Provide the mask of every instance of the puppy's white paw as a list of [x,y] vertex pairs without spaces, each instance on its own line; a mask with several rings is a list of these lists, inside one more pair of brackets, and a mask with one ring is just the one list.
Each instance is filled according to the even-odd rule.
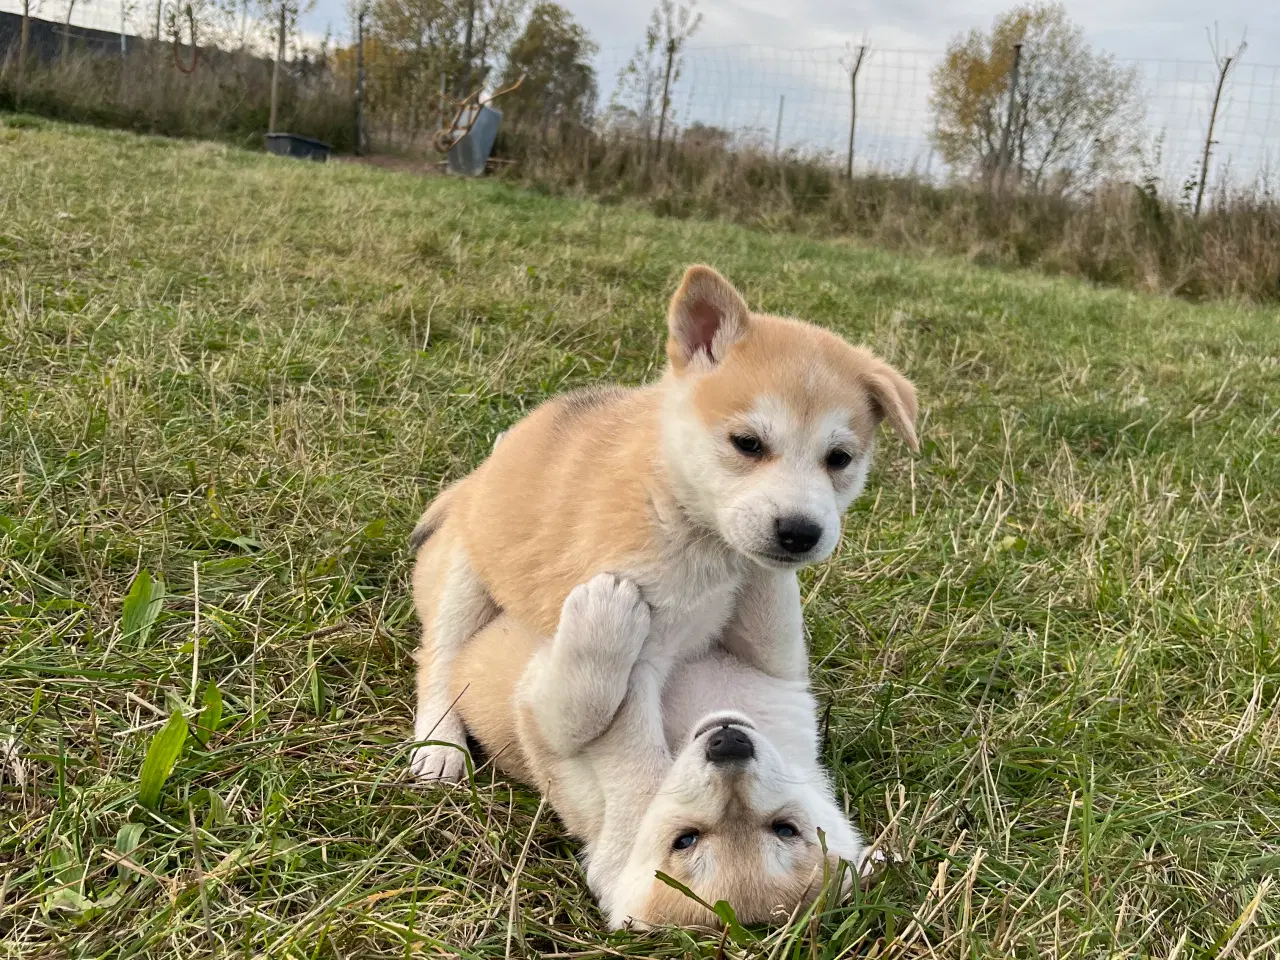
[[634,662],[650,632],[650,608],[642,598],[638,587],[630,580],[604,572],[573,589],[565,600],[555,641],[560,648],[557,654],[578,655],[594,660],[606,660],[629,664]]
[[469,752],[463,747],[437,743],[431,743],[417,747],[412,751],[410,765],[411,774],[422,781],[454,783],[464,781],[466,774],[466,758]]
[[634,583],[610,574],[602,574],[575,588],[564,601],[559,624],[547,657],[533,673],[526,692],[550,749],[562,756],[570,756],[601,735],[611,723],[627,691],[629,678],[650,631],[650,611]]

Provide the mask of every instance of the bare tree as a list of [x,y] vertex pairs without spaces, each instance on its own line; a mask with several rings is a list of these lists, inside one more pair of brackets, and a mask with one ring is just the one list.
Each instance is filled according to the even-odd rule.
[[853,44],[849,45],[845,55],[841,59],[842,64],[848,72],[850,77],[851,102],[846,174],[849,180],[853,179],[854,146],[855,140],[857,100],[857,79],[860,69],[869,50],[869,46],[864,36],[863,42],[854,49]]
[[[1035,0],[998,16],[990,32],[973,30],[954,39],[933,75],[932,103],[937,121],[932,139],[943,159],[953,167],[990,182],[1003,167],[1018,182],[1035,189],[1080,189],[1126,165],[1136,154],[1142,112],[1135,71],[1088,47],[1081,28],[1071,22],[1063,5]],[[1013,73],[1016,50],[1020,69],[1015,87]]]
[[611,112],[616,116],[630,114],[642,128],[646,141],[652,137],[653,119],[657,114],[657,134],[655,156],[660,157],[670,110],[672,86],[678,81],[683,64],[682,50],[701,24],[702,14],[695,11],[696,0],[679,5],[673,0],[660,0],[651,15],[644,41],[621,72],[611,105]]
[[1211,151],[1214,142],[1213,135],[1216,118],[1227,77],[1247,48],[1244,36],[1233,52],[1227,54],[1219,41],[1217,23],[1211,33],[1206,29],[1217,70],[1217,80],[1205,140],[1193,214],[1198,217],[1201,211],[1203,196],[1206,188]]
[[657,156],[660,157],[666,121],[670,108],[670,90],[672,82],[678,78],[682,57],[678,66],[676,61],[685,45],[701,24],[702,14],[693,12],[697,0],[693,0],[687,5],[676,6],[671,0],[662,0],[654,12],[654,22],[659,25],[666,56],[662,99],[657,142]]

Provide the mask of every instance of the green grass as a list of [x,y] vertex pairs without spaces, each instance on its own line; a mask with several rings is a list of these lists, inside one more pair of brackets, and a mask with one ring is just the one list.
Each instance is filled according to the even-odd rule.
[[[484,456],[495,434],[551,392],[604,379],[638,383],[658,372],[665,298],[687,263],[707,260],[730,274],[757,308],[802,315],[872,345],[913,377],[922,394],[924,452],[914,460],[887,437],[867,495],[852,510],[838,555],[805,576],[816,688],[832,709],[828,753],[854,818],[896,856],[880,883],[854,903],[754,943],[726,943],[728,956],[1274,958],[1280,945],[1280,366],[1280,311],[1185,303],[1048,279],[529,195],[495,183],[423,179],[343,164],[311,165],[207,146],[8,120],[0,132],[0,737],[18,743],[0,775],[0,956],[15,957],[715,956],[718,940],[680,932],[605,937],[565,836],[530,791],[481,774],[473,791],[424,789],[404,779],[415,625],[407,592],[406,537],[425,500]],[[144,756],[175,710],[187,715],[188,734],[154,810],[138,802]],[[222,695],[221,725],[196,718],[211,682]],[[166,765],[158,747],[148,764],[148,792]]]

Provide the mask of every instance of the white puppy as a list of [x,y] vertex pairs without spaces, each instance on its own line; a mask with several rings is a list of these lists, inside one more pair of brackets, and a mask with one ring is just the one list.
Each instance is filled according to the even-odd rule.
[[[634,673],[649,669],[639,656],[650,633],[651,614],[634,584],[605,573],[574,589],[566,599],[554,638],[549,642],[504,614],[471,638],[456,661],[454,679],[463,721],[503,770],[545,791],[568,830],[585,842],[588,881],[610,926],[715,923],[715,918],[697,902],[657,877],[659,871],[682,883],[708,904],[728,900],[743,923],[775,920],[811,901],[842,859],[857,868],[865,852],[860,837],[834,801],[830,781],[819,763],[815,703],[803,680],[773,678],[718,647],[674,668],[657,714],[646,697],[633,695]],[[651,748],[655,740],[667,746],[659,753]]]

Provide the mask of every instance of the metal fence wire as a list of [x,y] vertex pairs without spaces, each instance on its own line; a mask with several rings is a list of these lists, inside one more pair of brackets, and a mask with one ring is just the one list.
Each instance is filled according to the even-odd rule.
[[[689,47],[669,100],[676,125],[709,124],[773,150],[830,155],[843,162],[847,148],[851,102],[848,49],[839,47],[795,50],[756,46]],[[881,50],[869,46],[857,77],[855,169],[860,172],[910,173],[936,179],[948,173],[934,146],[935,114],[931,107],[932,75],[944,54],[918,50]],[[1144,121],[1140,142],[1146,167],[1167,189],[1178,190],[1197,176],[1219,73],[1213,61],[1161,60],[1118,60],[1119,65],[1135,70]],[[1280,160],[1280,67],[1243,61],[1228,75],[1214,125],[1209,182],[1254,185],[1261,177],[1273,181]],[[598,59],[602,103],[607,103],[617,76],[632,55],[629,49],[604,50]]]
[[[667,123],[678,131],[697,123],[725,130],[735,139],[764,149],[829,156],[843,164],[848,143],[850,110],[849,47],[793,49],[752,45],[694,45],[681,52],[682,66],[672,85]],[[931,140],[936,120],[930,104],[932,74],[944,56],[941,51],[880,49],[869,44],[857,81],[855,170],[865,173],[912,174],[938,180],[949,175]],[[1145,175],[1156,177],[1163,191],[1177,193],[1197,178],[1219,71],[1214,62],[1206,60],[1149,59],[1116,61],[1136,72],[1144,117],[1141,137]],[[1280,161],[1280,65],[1263,64],[1267,51],[1249,51],[1232,71],[1224,87],[1213,130],[1213,147],[1207,180],[1212,185],[1257,186],[1260,181],[1274,186]],[[75,0],[69,22],[79,27],[146,36],[155,34],[156,3],[109,0]],[[601,49],[595,60],[602,109],[609,105],[634,48]],[[239,39],[270,49],[270,27],[239,13]],[[61,23],[67,19],[68,0],[34,0],[32,15]],[[21,12],[21,0],[0,0],[0,11]],[[339,36],[333,41],[344,46],[349,40]]]

